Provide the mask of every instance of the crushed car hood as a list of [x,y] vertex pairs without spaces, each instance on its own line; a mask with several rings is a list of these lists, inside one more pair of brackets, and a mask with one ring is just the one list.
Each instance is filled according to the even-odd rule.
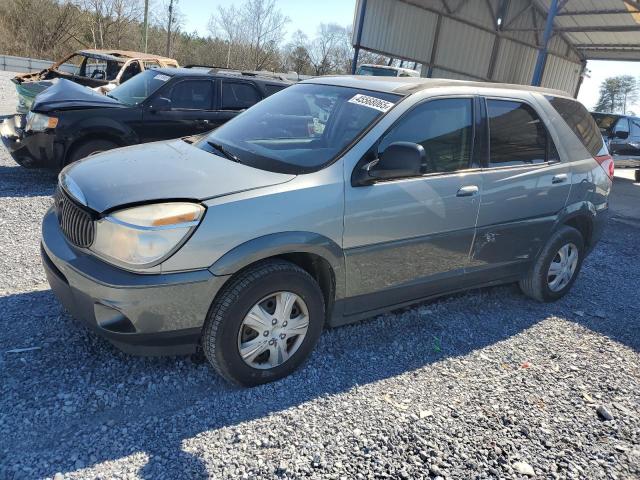
[[126,108],[126,106],[112,98],[101,94],[91,89],[68,80],[64,79],[59,79],[56,83],[37,96],[32,106],[32,111],[45,112],[56,110],[63,110],[78,109],[102,107],[107,108]]
[[207,199],[283,183],[293,179],[295,175],[275,173],[253,168],[204,151],[181,140],[172,140],[128,147],[97,154],[73,164],[63,170],[60,176],[61,181],[68,193],[93,210],[101,213],[120,206],[145,202],[186,199],[201,201]]

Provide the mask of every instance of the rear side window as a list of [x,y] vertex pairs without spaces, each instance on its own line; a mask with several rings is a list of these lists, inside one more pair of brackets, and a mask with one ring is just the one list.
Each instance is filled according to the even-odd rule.
[[544,163],[547,158],[547,137],[546,130],[541,120],[533,108],[523,102],[487,99],[487,105],[490,133],[490,166],[508,166],[526,164]]
[[176,109],[201,110],[211,110],[212,106],[212,102],[213,82],[206,80],[187,80],[177,83],[173,88],[171,94],[171,108]]
[[591,115],[582,104],[574,100],[557,97],[548,97],[546,98],[580,140],[592,156],[597,156],[603,145],[603,140],[600,128],[607,128],[606,121],[599,127]]
[[454,98],[429,101],[417,106],[403,116],[383,139],[378,148],[380,152],[393,142],[412,142],[423,146],[427,156],[427,165],[423,166],[423,173],[440,172],[451,172],[469,168],[471,158],[473,134],[473,117],[472,100],[468,98]]
[[222,81],[222,110],[242,110],[250,107],[261,100],[261,96],[257,90],[253,85],[246,83]]
[[633,119],[630,119],[631,129],[631,136],[635,137],[639,137],[640,135],[640,119],[635,118],[631,118]]

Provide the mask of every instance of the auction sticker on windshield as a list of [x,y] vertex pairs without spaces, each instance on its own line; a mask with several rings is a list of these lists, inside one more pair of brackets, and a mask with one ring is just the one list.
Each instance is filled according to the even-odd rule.
[[393,107],[394,103],[387,101],[374,97],[361,94],[357,94],[347,102],[360,105],[378,110],[382,112],[386,112]]
[[159,80],[165,82],[171,78],[170,76],[165,75],[161,74],[158,74],[154,76],[155,81],[156,80]]

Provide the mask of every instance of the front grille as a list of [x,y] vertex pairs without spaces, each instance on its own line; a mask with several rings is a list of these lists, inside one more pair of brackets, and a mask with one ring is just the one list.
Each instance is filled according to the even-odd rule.
[[74,244],[83,248],[87,248],[91,246],[94,240],[95,232],[92,214],[74,202],[59,186],[54,196],[56,210],[58,221],[63,232],[68,239]]

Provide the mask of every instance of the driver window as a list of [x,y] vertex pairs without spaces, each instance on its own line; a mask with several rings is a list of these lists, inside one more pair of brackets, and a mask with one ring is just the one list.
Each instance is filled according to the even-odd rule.
[[467,169],[471,165],[473,130],[472,119],[473,118],[472,99],[468,98],[453,98],[430,101],[419,105],[405,114],[386,135],[382,140],[377,151],[381,152],[393,142],[412,142],[423,146],[427,156],[427,165],[423,165],[423,173],[444,172],[450,172]]

